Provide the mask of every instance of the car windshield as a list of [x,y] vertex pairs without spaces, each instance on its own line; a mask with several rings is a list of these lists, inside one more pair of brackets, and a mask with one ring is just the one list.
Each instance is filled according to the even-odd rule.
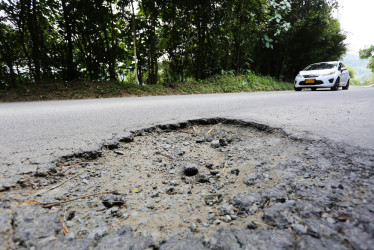
[[317,64],[313,64],[308,66],[303,70],[305,71],[316,70],[331,69],[337,66],[337,63],[315,63]]

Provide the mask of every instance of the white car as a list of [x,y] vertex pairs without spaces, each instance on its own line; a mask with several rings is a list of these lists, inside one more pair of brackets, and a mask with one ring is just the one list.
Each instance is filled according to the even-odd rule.
[[309,65],[303,70],[299,72],[295,79],[294,86],[295,91],[301,91],[302,88],[310,88],[314,91],[318,88],[331,88],[331,90],[337,90],[340,86],[344,90],[348,90],[350,77],[349,73],[346,67],[344,67],[343,63],[339,61],[333,61],[331,62],[321,62]]

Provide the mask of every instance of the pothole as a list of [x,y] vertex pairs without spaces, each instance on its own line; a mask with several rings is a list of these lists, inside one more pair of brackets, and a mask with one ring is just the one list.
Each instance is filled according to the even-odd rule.
[[[173,237],[184,238],[193,235],[199,237],[227,227],[246,229],[249,218],[260,226],[264,224],[261,219],[262,211],[269,199],[257,201],[249,208],[241,206],[235,199],[239,194],[250,192],[261,192],[280,183],[276,170],[277,166],[297,153],[294,142],[278,135],[262,133],[256,129],[217,124],[210,126],[198,126],[167,132],[144,132],[143,136],[135,137],[134,142],[120,145],[114,150],[104,150],[103,157],[85,167],[84,172],[65,186],[48,193],[49,199],[64,199],[80,195],[116,191],[117,195],[105,195],[90,199],[76,201],[63,206],[64,214],[75,213],[75,217],[67,223],[71,230],[80,235],[85,233],[81,230],[83,222],[87,234],[99,226],[104,225],[108,226],[108,231],[115,231],[128,224],[139,235],[151,237],[157,242]],[[74,162],[64,162],[66,174],[74,174],[78,171]],[[107,206],[105,199],[118,199],[125,203],[118,206]],[[309,167],[311,163],[304,163],[305,167]]]
[[[65,233],[70,240],[90,239],[95,241],[113,233],[123,230],[124,226],[131,227],[134,237],[142,237],[152,240],[154,246],[159,246],[172,239],[199,238],[205,246],[214,248],[217,242],[211,240],[225,230],[233,230],[237,232],[255,233],[265,241],[269,231],[283,230],[277,240],[290,241],[285,246],[294,247],[301,235],[318,238],[322,243],[325,237],[321,225],[332,228],[340,223],[352,222],[356,215],[346,211],[347,203],[352,207],[364,208],[363,199],[369,199],[370,190],[351,181],[355,178],[370,178],[363,173],[370,170],[362,164],[355,163],[343,152],[320,143],[296,140],[278,131],[264,131],[253,126],[234,124],[219,124],[197,125],[174,127],[159,127],[135,132],[135,138],[129,138],[104,149],[100,157],[94,160],[85,161],[78,157],[66,158],[57,165],[57,172],[45,178],[35,178],[31,180],[34,189],[41,189],[42,191],[31,190],[25,191],[24,196],[29,192],[40,194],[34,198],[44,204],[45,213],[58,215],[61,220],[61,235]],[[333,237],[337,244],[346,245],[346,237],[336,229]],[[300,238],[306,242],[313,242],[308,237]],[[368,234],[363,228],[363,235]],[[235,235],[235,242],[240,237]],[[374,211],[364,210],[370,214]]]

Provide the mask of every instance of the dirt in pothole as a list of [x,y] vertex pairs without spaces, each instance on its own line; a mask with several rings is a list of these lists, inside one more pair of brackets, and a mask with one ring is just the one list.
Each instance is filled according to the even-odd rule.
[[[201,236],[224,227],[247,228],[248,217],[244,217],[231,203],[235,196],[244,192],[257,192],[280,183],[275,170],[278,165],[297,153],[296,143],[286,139],[260,133],[252,129],[243,129],[233,126],[216,126],[211,127],[199,127],[187,129],[168,133],[152,134],[136,137],[134,143],[124,144],[115,150],[106,150],[98,161],[91,162],[80,176],[63,187],[49,193],[49,197],[72,198],[71,194],[89,194],[115,190],[125,202],[123,206],[108,208],[102,202],[105,196],[87,201],[78,201],[64,206],[63,211],[67,214],[74,211],[76,217],[71,223],[71,231],[79,233],[82,226],[89,232],[101,224],[108,225],[110,231],[118,230],[124,224],[131,226],[139,235],[152,236],[156,241],[166,240],[172,236],[179,237],[186,237],[192,234]],[[261,211],[257,210],[250,218],[261,224]],[[248,185],[243,181],[250,175],[256,176],[252,182],[248,179]],[[69,166],[75,162],[65,162]],[[71,173],[76,174],[75,170],[70,169]],[[108,200],[117,198],[108,196]],[[193,173],[187,173],[189,168]]]
[[[171,131],[163,131],[141,132],[132,142],[121,143],[114,149],[104,149],[100,158],[84,162],[78,158],[67,159],[59,163],[57,172],[45,178],[31,178],[32,189],[25,189],[22,195],[14,191],[7,193],[15,200],[24,200],[32,194],[40,194],[32,198],[44,204],[51,204],[71,200],[67,202],[53,205],[51,209],[45,208],[45,212],[59,217],[63,233],[71,239],[90,239],[97,240],[119,230],[126,225],[132,228],[134,235],[152,239],[157,247],[172,238],[182,239],[194,237],[205,239],[204,246],[215,247],[209,237],[222,230],[232,229],[262,231],[279,229],[291,234],[290,239],[295,240],[296,235],[309,235],[319,238],[324,236],[306,232],[314,225],[312,219],[317,219],[334,225],[351,221],[354,218],[337,203],[350,203],[357,207],[365,203],[365,198],[369,199],[371,186],[354,186],[345,173],[352,163],[350,159],[337,149],[326,151],[327,146],[322,144],[298,141],[276,132],[264,132],[252,127],[245,126],[216,124],[205,126],[199,125]],[[339,236],[336,241],[344,246],[346,237]],[[358,173],[359,178],[364,178],[365,173]],[[300,238],[309,243],[308,238]],[[40,206],[31,204],[26,206]]]

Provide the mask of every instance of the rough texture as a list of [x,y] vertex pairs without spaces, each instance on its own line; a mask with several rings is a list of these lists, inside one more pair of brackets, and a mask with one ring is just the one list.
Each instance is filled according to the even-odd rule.
[[[79,152],[60,158],[54,165],[40,166],[38,174],[26,174],[13,184],[10,180],[4,187],[0,197],[0,245],[6,248],[24,248],[51,249],[55,248],[78,249],[142,249],[149,248],[172,249],[301,249],[320,248],[343,249],[370,249],[374,242],[374,185],[373,154],[368,151],[352,149],[346,146],[320,141],[296,140],[279,131],[263,126],[254,127],[239,121],[232,121],[233,125],[220,124],[210,120],[187,124],[173,124],[135,131],[122,140],[105,141],[101,151]],[[42,208],[41,204],[53,204],[48,208]]]

